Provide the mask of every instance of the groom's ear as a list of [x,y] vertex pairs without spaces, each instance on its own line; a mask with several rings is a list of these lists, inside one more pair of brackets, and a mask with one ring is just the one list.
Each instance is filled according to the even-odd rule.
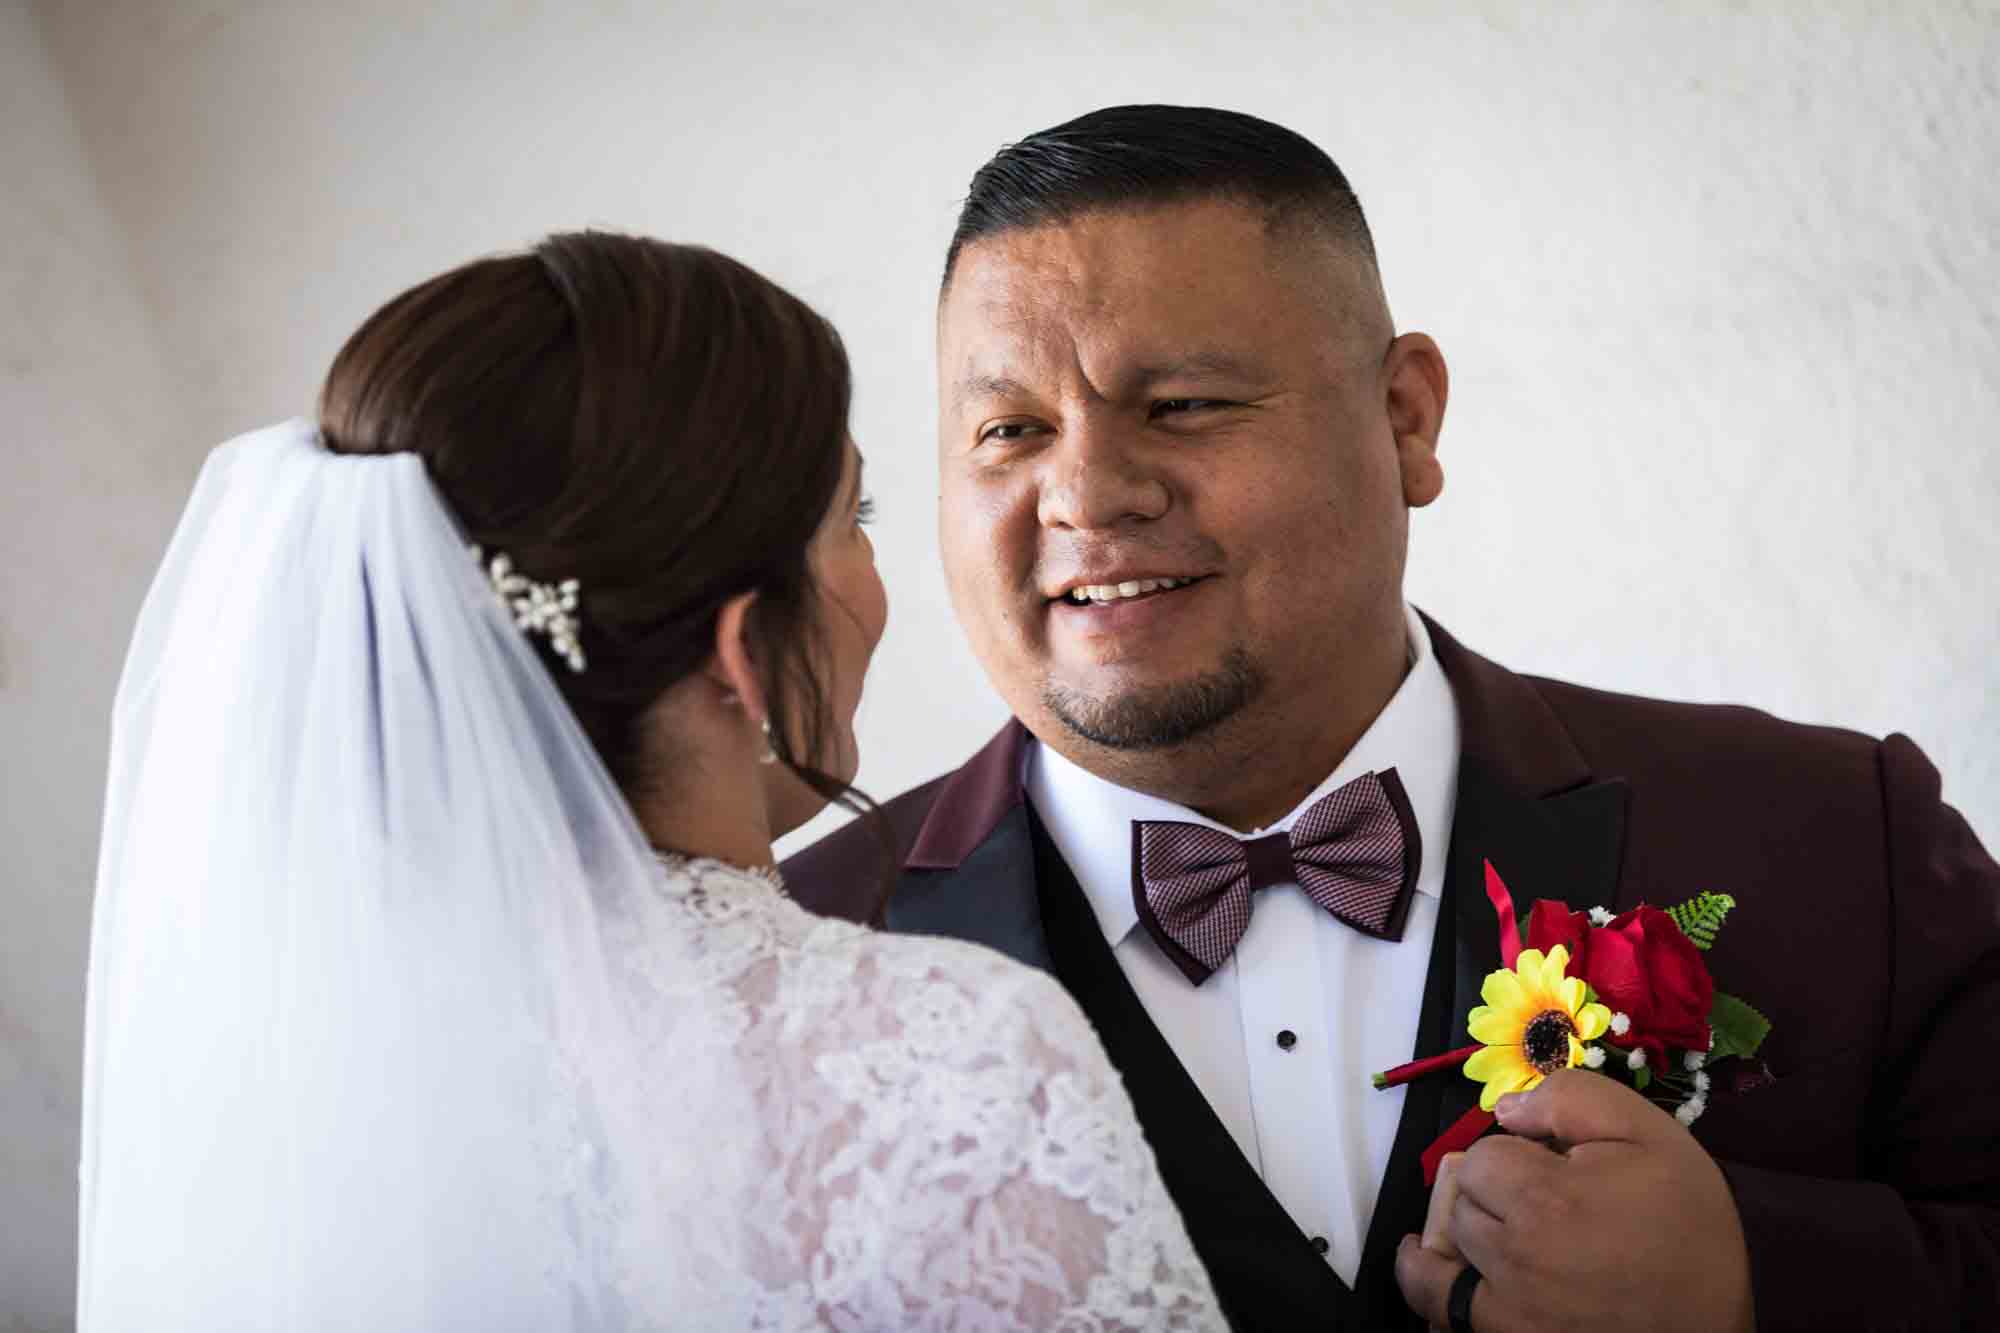
[[1443,491],[1444,477],[1438,458],[1438,446],[1449,388],[1449,376],[1442,354],[1434,340],[1422,333],[1407,333],[1394,339],[1383,364],[1382,379],[1386,414],[1393,434],[1406,504],[1413,509],[1430,504]]
[[768,716],[758,670],[749,635],[751,609],[758,595],[753,591],[740,594],[725,602],[716,619],[714,652],[704,671],[718,690],[741,706],[751,717],[761,720]]

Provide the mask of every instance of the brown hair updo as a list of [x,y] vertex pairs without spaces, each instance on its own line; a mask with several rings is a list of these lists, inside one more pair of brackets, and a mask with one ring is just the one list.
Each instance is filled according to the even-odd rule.
[[852,809],[866,805],[818,767],[831,726],[816,671],[819,611],[807,548],[833,501],[843,472],[851,388],[847,355],[833,326],[799,300],[739,262],[704,248],[606,232],[555,234],[525,253],[473,261],[399,295],[366,321],[337,354],[322,392],[319,423],[328,449],[344,454],[417,453],[473,543],[506,554],[536,581],[580,580],[586,672],[574,673],[551,656],[552,676],[615,780],[629,792],[649,788],[640,721],[659,696],[710,659],[719,609],[736,594],[757,592],[749,622],[756,659],[764,665],[774,749],[805,783]]

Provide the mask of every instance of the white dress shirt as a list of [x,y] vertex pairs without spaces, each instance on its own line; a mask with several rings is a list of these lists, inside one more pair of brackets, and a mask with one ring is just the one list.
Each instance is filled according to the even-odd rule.
[[[1455,799],[1461,737],[1456,704],[1420,618],[1406,609],[1412,663],[1398,691],[1335,769],[1298,807],[1266,828],[1242,835],[1181,806],[1113,785],[1039,744],[1029,746],[1025,776],[1027,797],[1080,885],[1136,996],[1242,1151],[1294,1222],[1310,1237],[1324,1240],[1327,1261],[1351,1287],[1405,1097],[1404,1089],[1374,1090],[1369,1076],[1412,1058],[1437,915]],[[1393,766],[1403,782],[1421,839],[1421,863],[1402,939],[1393,943],[1363,935],[1314,904],[1294,882],[1258,891],[1248,929],[1232,956],[1200,986],[1193,986],[1137,921],[1131,878],[1132,821],[1173,820],[1201,824],[1246,838],[1290,828],[1309,805],[1354,778]]]

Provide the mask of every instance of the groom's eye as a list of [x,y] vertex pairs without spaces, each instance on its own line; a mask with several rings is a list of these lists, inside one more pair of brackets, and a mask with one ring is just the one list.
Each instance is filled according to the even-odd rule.
[[1149,415],[1154,419],[1169,415],[1176,415],[1229,406],[1228,401],[1202,398],[1174,398],[1155,401]]
[[998,422],[985,428],[979,436],[980,442],[1013,442],[1024,438],[1037,428],[1034,422]]

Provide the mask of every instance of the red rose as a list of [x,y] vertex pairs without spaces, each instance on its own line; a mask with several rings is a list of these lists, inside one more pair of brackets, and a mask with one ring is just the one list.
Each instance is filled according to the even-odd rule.
[[1569,975],[1582,975],[1581,967],[1588,954],[1589,938],[1592,929],[1588,914],[1580,911],[1571,911],[1564,903],[1543,899],[1534,904],[1530,914],[1527,945],[1546,954],[1558,944],[1566,946],[1571,960]]
[[1621,1046],[1644,1048],[1654,1069],[1663,1066],[1667,1049],[1706,1051],[1710,1041],[1709,1018],[1715,987],[1697,948],[1664,911],[1644,905],[1620,915],[1603,927],[1592,927],[1586,913],[1569,911],[1563,903],[1537,901],[1530,916],[1528,945],[1546,952],[1558,944],[1567,946],[1572,961],[1568,975],[1583,977],[1604,1005],[1629,1017],[1631,1026],[1623,1036],[1607,1034],[1607,1040]]

